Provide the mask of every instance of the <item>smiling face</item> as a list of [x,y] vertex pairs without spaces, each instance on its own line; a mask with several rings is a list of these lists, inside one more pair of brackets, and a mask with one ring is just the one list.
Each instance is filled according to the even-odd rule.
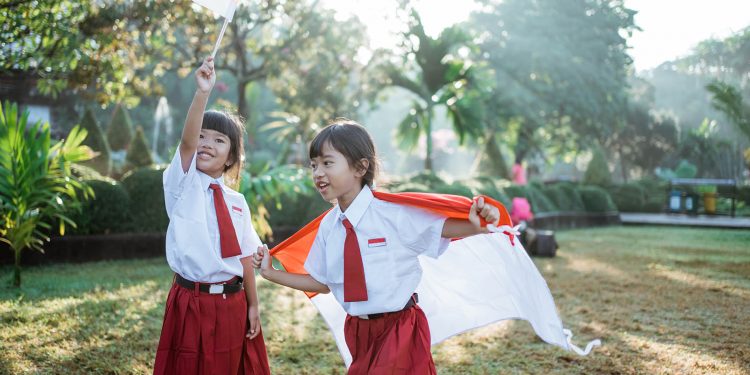
[[330,142],[326,142],[321,149],[320,155],[311,159],[310,166],[312,171],[314,183],[316,188],[323,198],[327,201],[337,200],[342,211],[345,211],[361,190],[363,186],[362,182],[362,178],[367,170],[367,160],[364,160],[364,169],[358,170],[351,166],[344,155],[331,146]]
[[229,158],[231,147],[231,142],[228,136],[216,130],[202,129],[200,133],[200,137],[197,152],[196,166],[198,170],[214,178],[220,177],[228,167],[232,165],[233,161]]

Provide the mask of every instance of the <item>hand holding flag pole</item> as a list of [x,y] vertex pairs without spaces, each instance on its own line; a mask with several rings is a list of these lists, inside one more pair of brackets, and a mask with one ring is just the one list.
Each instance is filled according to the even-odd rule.
[[195,3],[211,10],[217,15],[223,16],[225,19],[219,35],[217,39],[213,50],[210,57],[215,58],[215,57],[228,24],[233,18],[234,13],[239,2],[239,0],[191,0]]

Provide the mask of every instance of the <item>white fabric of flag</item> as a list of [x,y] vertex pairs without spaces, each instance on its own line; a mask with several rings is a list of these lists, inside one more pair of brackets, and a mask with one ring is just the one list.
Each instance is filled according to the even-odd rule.
[[230,22],[233,18],[234,13],[238,4],[239,0],[191,0],[195,3],[209,9],[215,13],[215,15],[224,17]]
[[[432,345],[436,344],[452,336],[502,320],[521,319],[529,322],[538,336],[546,342],[586,356],[593,347],[601,345],[600,340],[592,340],[583,350],[571,343],[572,333],[564,329],[548,286],[516,237],[513,245],[508,237],[500,232],[472,236],[453,242],[441,257],[436,259],[423,256],[419,258],[423,271],[423,277],[416,291],[419,295],[419,305],[424,312],[429,323]],[[346,313],[331,294],[318,294],[311,299],[334,335],[339,350],[347,366],[351,364],[352,358],[344,339],[344,324]]]

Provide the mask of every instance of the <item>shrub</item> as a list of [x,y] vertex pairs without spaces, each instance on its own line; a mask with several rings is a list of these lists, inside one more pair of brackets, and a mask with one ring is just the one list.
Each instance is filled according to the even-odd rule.
[[605,212],[616,211],[617,209],[607,191],[597,186],[580,186],[578,189],[587,212]]
[[168,218],[166,213],[162,181],[163,168],[141,168],[130,172],[125,175],[122,180],[122,184],[130,198],[130,209],[133,222],[132,230],[138,232],[151,232],[166,231],[168,223]]
[[405,178],[404,181],[406,183],[412,183],[421,184],[430,188],[437,188],[444,185],[447,185],[447,183],[434,173],[430,172],[422,172],[413,176]]
[[566,197],[565,205],[561,205],[561,210],[564,210],[578,212],[582,212],[586,210],[585,205],[582,199],[580,194],[577,189],[576,185],[569,183],[559,183],[555,185],[555,186],[564,192]]
[[540,187],[534,184],[530,184],[526,186],[526,193],[528,197],[530,203],[532,207],[532,211],[536,213],[541,212],[551,212],[558,211],[558,209],[554,202],[551,201],[542,191]]
[[524,187],[524,186],[515,185],[512,185],[508,186],[503,189],[504,191],[510,199],[517,197],[527,198],[528,199],[527,193]]
[[135,136],[127,152],[126,161],[128,168],[132,169],[140,167],[145,167],[154,163],[151,155],[145,135],[142,127],[138,126],[136,129]]
[[570,200],[567,195],[566,191],[558,185],[552,185],[550,186],[544,186],[541,190],[555,205],[559,211],[573,211],[572,204]]
[[94,198],[83,203],[81,212],[74,219],[79,226],[72,232],[79,234],[102,234],[126,232],[130,230],[132,223],[129,210],[130,204],[130,200],[126,191],[121,184],[113,181],[90,180],[86,182],[94,190]]
[[132,137],[132,127],[130,118],[125,108],[121,105],[117,105],[111,122],[108,127],[107,132],[107,139],[111,150],[116,151],[125,150],[130,144]]
[[83,165],[93,168],[102,175],[109,175],[111,168],[110,151],[109,146],[95,117],[90,109],[87,109],[84,113],[79,125],[84,129],[88,131],[88,135],[82,144],[89,146],[94,151],[98,153],[98,155],[92,159],[83,163]]
[[624,184],[616,187],[612,190],[612,199],[616,206],[620,212],[643,212],[646,201],[646,196],[644,190],[639,185],[632,183],[628,184]]
[[288,193],[282,194],[278,205],[272,203],[266,204],[269,215],[268,220],[269,225],[275,229],[282,227],[290,227],[299,228],[318,216],[330,208],[331,204],[323,199],[317,191],[312,190],[311,192],[294,194]]
[[606,157],[600,147],[596,147],[593,151],[593,155],[584,176],[584,183],[590,185],[595,185],[604,187],[612,185],[612,177],[608,165]]

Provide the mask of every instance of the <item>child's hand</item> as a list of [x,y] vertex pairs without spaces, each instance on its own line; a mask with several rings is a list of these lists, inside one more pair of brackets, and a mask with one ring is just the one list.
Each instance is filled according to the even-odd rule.
[[483,218],[489,224],[497,225],[500,217],[498,208],[492,205],[484,203],[484,197],[480,197],[474,201],[471,207],[469,217],[469,221],[478,229],[482,229],[480,217]]
[[253,339],[260,333],[261,329],[259,311],[257,306],[248,306],[248,317],[249,325],[248,330],[246,334],[246,338]]
[[253,256],[252,262],[254,268],[259,269],[262,276],[265,271],[268,271],[271,267],[271,257],[265,244],[257,248],[257,252]]
[[214,60],[211,56],[204,59],[202,66],[198,68],[195,74],[196,81],[198,88],[198,90],[204,93],[209,93],[215,84],[216,76],[214,69]]

